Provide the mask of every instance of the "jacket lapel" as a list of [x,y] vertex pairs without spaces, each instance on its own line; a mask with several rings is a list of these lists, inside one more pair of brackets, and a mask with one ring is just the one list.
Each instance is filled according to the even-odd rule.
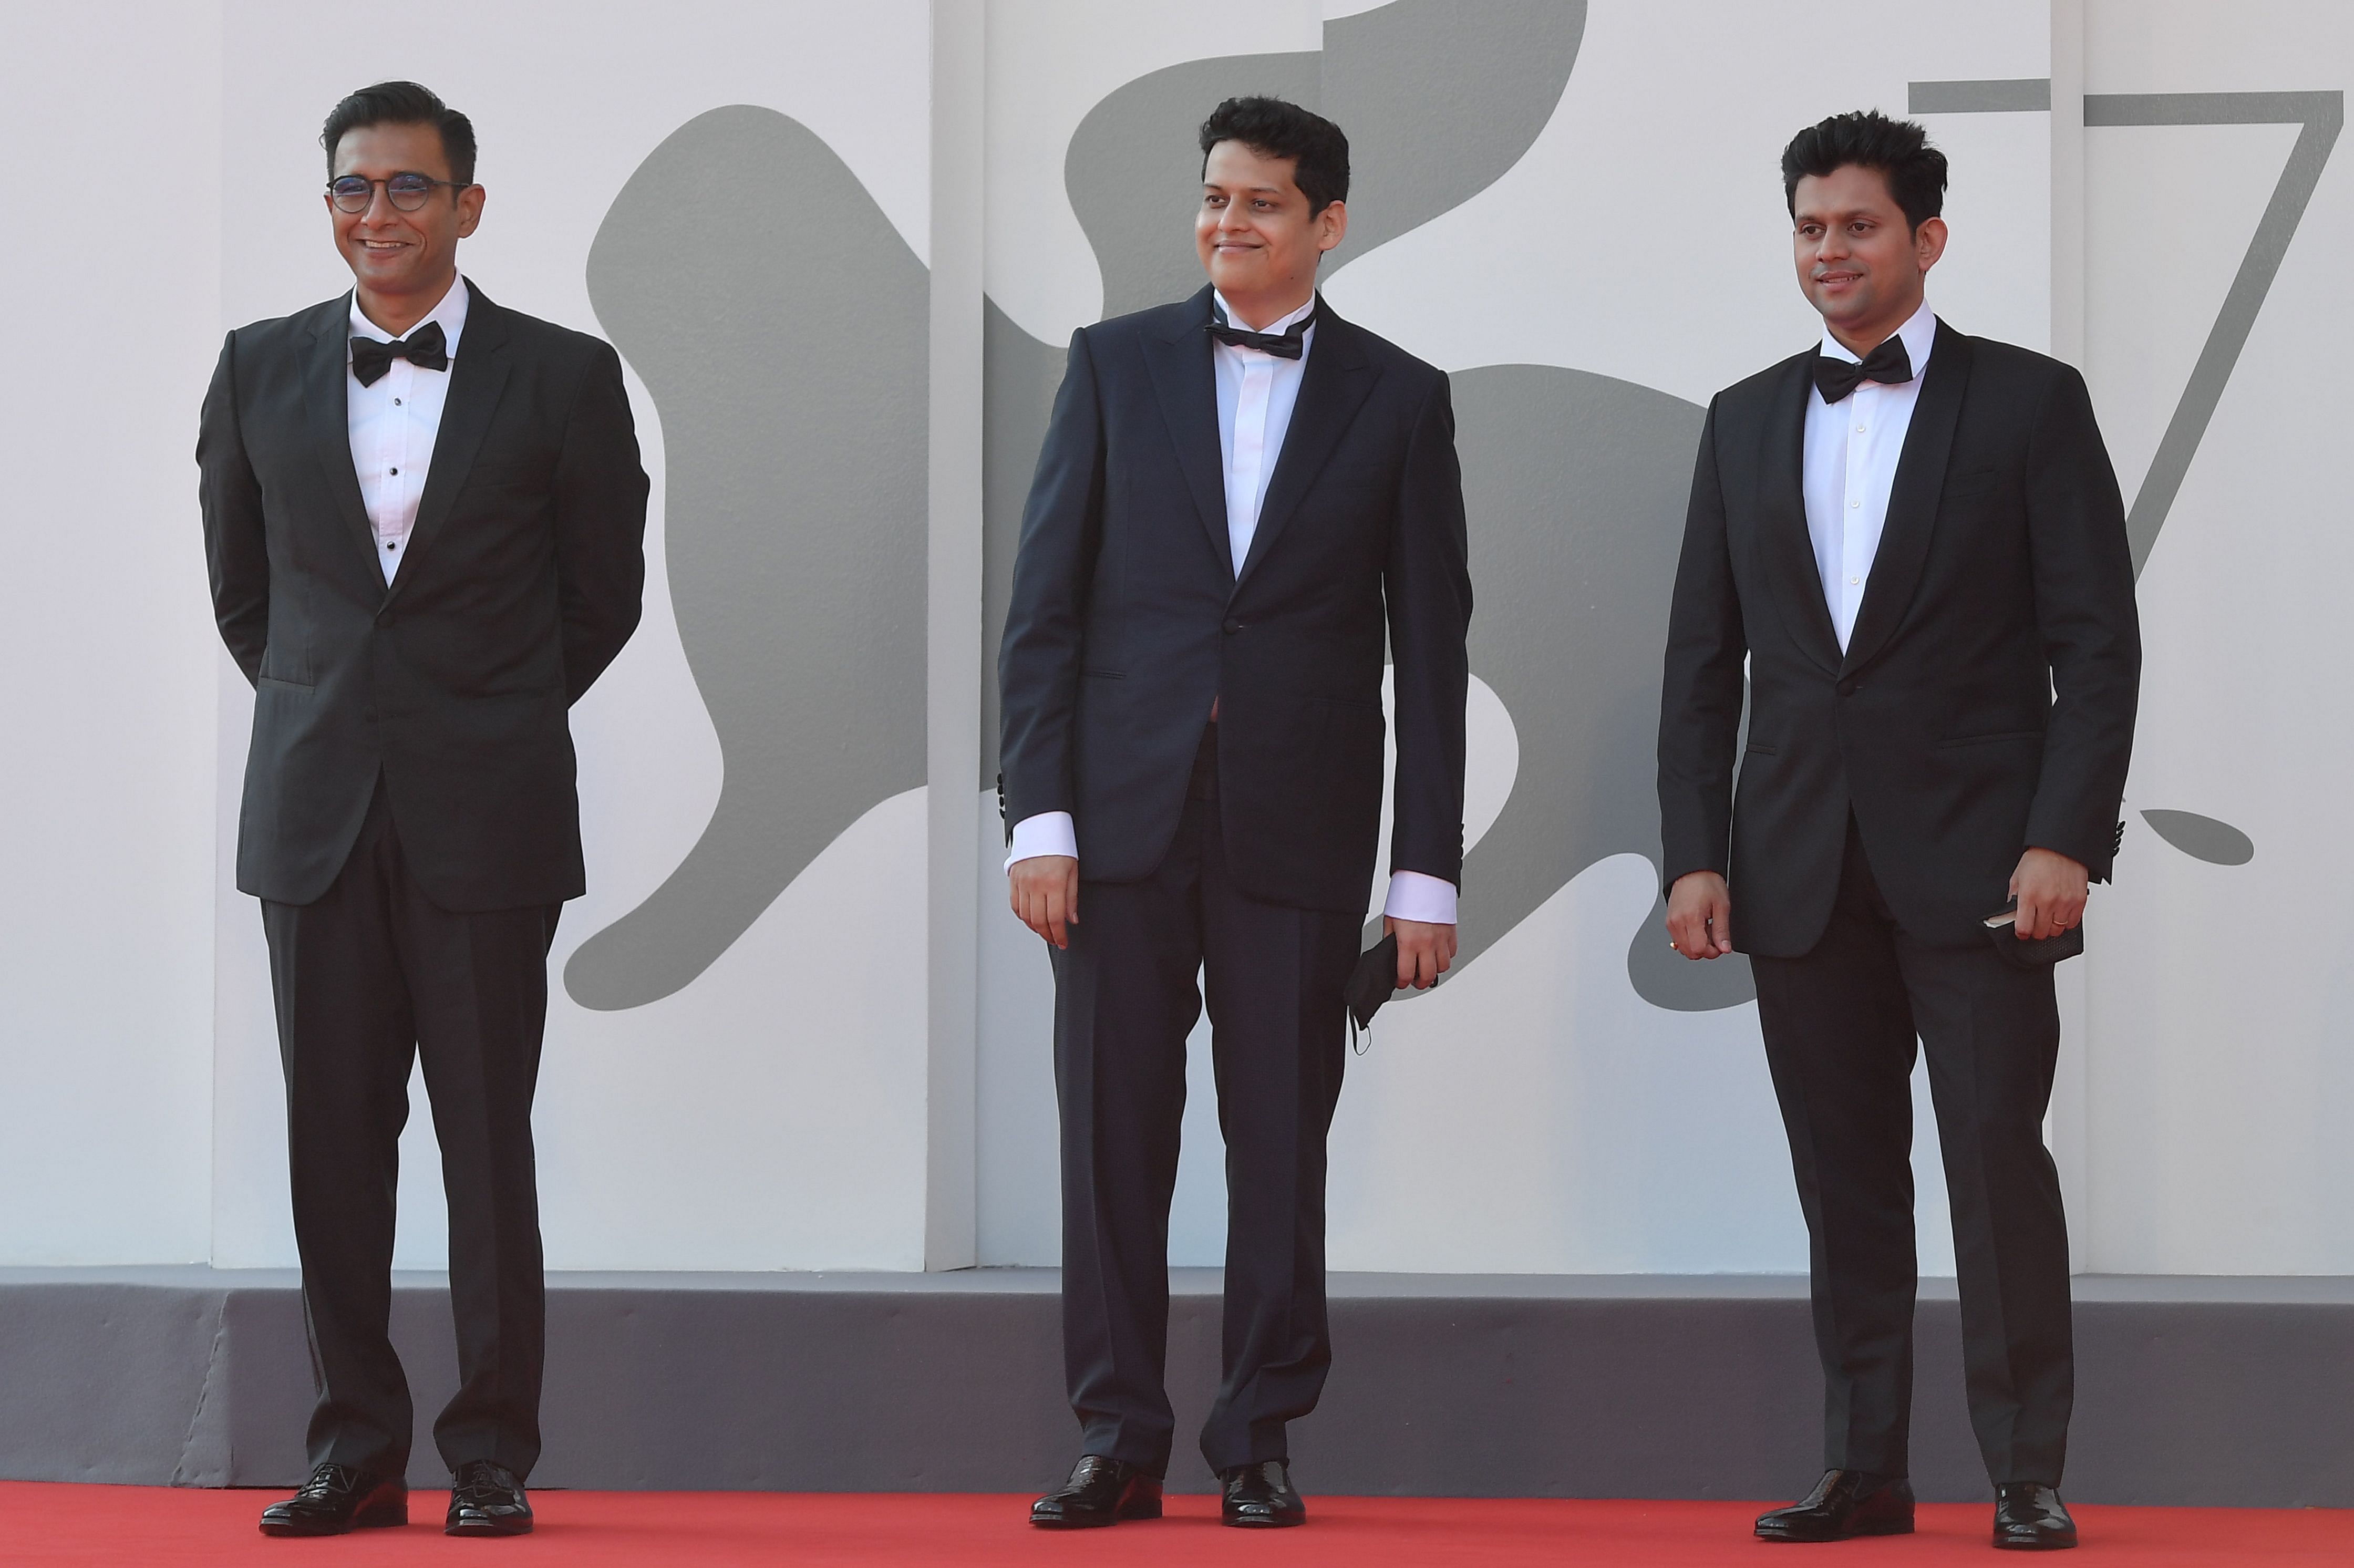
[[412,563],[441,529],[479,452],[510,372],[506,313],[468,282],[471,297],[464,329],[449,372],[451,378],[436,437],[431,462],[407,551],[386,594],[388,602],[413,577]]
[[1224,461],[1217,426],[1217,402],[1210,339],[1205,330],[1211,319],[1211,290],[1206,286],[1179,311],[1174,325],[1157,338],[1147,340],[1146,358],[1159,403],[1202,523],[1217,558],[1225,564],[1230,580],[1235,573],[1228,531],[1223,478]]
[[373,570],[381,571],[375,564],[376,542],[358,484],[353,457],[348,417],[349,294],[320,307],[304,368],[304,403],[314,450],[337,508]]
[[1861,668],[1880,652],[1896,629],[1910,604],[1929,549],[1971,365],[1968,339],[1940,321],[1893,484],[1882,535],[1841,669],[1843,673]]
[[1803,471],[1805,420],[1813,388],[1809,372],[1812,351],[1787,363],[1772,401],[1758,471],[1762,480],[1760,546],[1775,597],[1796,641],[1827,673],[1838,670],[1840,657],[1837,636],[1823,589],[1806,514]]
[[1319,296],[1314,333],[1298,396],[1246,560],[1237,576],[1246,577],[1266,556],[1351,425],[1378,376],[1368,366],[1354,327],[1333,314]]

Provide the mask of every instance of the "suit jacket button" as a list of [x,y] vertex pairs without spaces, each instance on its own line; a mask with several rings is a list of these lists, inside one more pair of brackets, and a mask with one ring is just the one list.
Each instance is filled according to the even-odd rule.
[[376,618],[376,625],[379,628],[388,629],[394,625],[395,620],[394,613],[387,609],[379,612]]
[[1840,681],[1838,687],[1839,694],[1843,696],[1851,695],[1860,688],[1859,683],[1851,679]]
[[1224,631],[1229,635],[1239,633],[1244,628],[1244,624],[1237,620],[1229,619],[1224,622]]

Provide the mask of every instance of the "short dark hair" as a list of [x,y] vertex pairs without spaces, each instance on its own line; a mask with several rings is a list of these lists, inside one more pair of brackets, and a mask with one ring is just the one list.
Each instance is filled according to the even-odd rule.
[[467,115],[448,107],[439,96],[417,82],[394,79],[362,88],[341,100],[327,117],[320,137],[327,156],[329,179],[334,179],[335,150],[344,135],[353,130],[382,124],[417,124],[431,126],[438,131],[452,180],[461,187],[473,184],[477,150],[474,130]]
[[1928,143],[1925,130],[1916,122],[1891,119],[1875,110],[1831,116],[1798,132],[1783,151],[1782,166],[1787,203],[1795,219],[1795,188],[1803,176],[1825,177],[1842,166],[1856,165],[1882,173],[1892,196],[1914,230],[1941,212],[1947,178],[1947,160],[1942,152]]
[[1264,157],[1293,160],[1295,183],[1310,202],[1311,216],[1347,197],[1350,183],[1348,139],[1337,124],[1301,107],[1278,99],[1253,96],[1229,99],[1219,104],[1200,128],[1199,138],[1204,166],[1212,148],[1220,142],[1237,141]]

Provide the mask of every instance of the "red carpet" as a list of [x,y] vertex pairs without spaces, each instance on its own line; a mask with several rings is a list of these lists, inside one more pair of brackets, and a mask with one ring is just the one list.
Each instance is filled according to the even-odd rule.
[[[254,1522],[274,1493],[0,1482],[0,1564],[131,1564],[143,1568],[259,1563],[369,1568],[380,1564],[516,1563],[641,1565],[955,1564],[962,1568],[1281,1563],[1286,1568],[1379,1568],[1390,1564],[1595,1564],[1624,1568],[1740,1563],[1755,1568],[1996,1563],[1986,1536],[1989,1507],[1925,1507],[1916,1536],[1813,1548],[1766,1546],[1748,1536],[1753,1504],[1310,1498],[1311,1523],[1299,1530],[1255,1533],[1219,1529],[1212,1498],[1172,1498],[1170,1519],[1066,1535],[1034,1531],[1025,1524],[1026,1497],[541,1492],[538,1532],[504,1542],[449,1540],[438,1531],[445,1494],[416,1494],[410,1527],[314,1542],[263,1539]],[[2086,1544],[2070,1563],[2134,1565],[2354,1563],[2354,1511],[2088,1508],[2076,1510]]]

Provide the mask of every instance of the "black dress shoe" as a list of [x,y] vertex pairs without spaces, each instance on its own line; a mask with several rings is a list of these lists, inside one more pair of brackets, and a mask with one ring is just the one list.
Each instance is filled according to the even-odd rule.
[[1914,1531],[1914,1498],[1906,1478],[1886,1478],[1864,1470],[1832,1469],[1826,1472],[1811,1493],[1797,1504],[1766,1512],[1755,1521],[1755,1534],[1769,1542],[1829,1542],[1856,1537],[1911,1533]]
[[2073,1548],[2078,1544],[2077,1528],[2054,1488],[2040,1483],[2017,1482],[1999,1484],[1992,1542],[1997,1548],[2021,1550],[2052,1550]]
[[1288,1479],[1287,1460],[1272,1460],[1228,1468],[1219,1473],[1223,1485],[1221,1520],[1224,1525],[1248,1528],[1293,1527],[1306,1522],[1306,1511],[1303,1499]]
[[445,1533],[453,1536],[510,1536],[531,1532],[534,1525],[533,1515],[523,1482],[505,1467],[493,1462],[478,1460],[461,1463],[455,1471],[451,1502],[445,1523]]
[[1034,1502],[1030,1520],[1034,1526],[1052,1529],[1103,1528],[1123,1520],[1160,1519],[1163,1512],[1161,1479],[1138,1466],[1106,1457],[1090,1455],[1080,1457],[1065,1484]]
[[269,1506],[262,1514],[260,1525],[262,1533],[278,1536],[320,1536],[342,1534],[356,1529],[406,1526],[408,1520],[408,1489],[403,1478],[386,1477],[335,1463],[321,1463],[292,1499]]

